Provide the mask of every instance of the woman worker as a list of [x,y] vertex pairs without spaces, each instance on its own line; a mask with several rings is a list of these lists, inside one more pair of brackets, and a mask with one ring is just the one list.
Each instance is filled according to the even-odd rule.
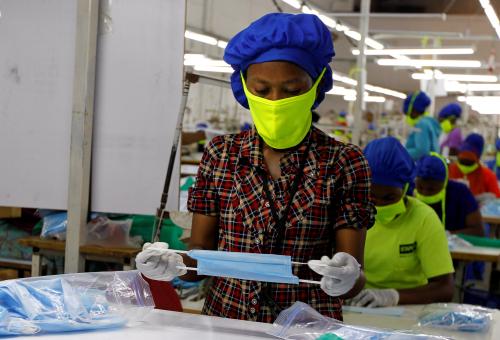
[[439,152],[439,137],[441,133],[441,128],[438,122],[433,118],[426,115],[426,108],[430,105],[431,101],[425,92],[421,91],[417,91],[409,95],[405,100],[403,106],[403,110],[406,115],[406,120],[412,129],[409,135],[405,146],[413,160],[416,161],[421,157],[430,153],[431,152]]
[[484,138],[480,135],[476,133],[472,133],[466,137],[458,155],[458,163],[451,164],[449,168],[449,178],[451,179],[462,180],[468,184],[468,186],[476,199],[481,200],[484,198],[500,197],[500,191],[495,173],[479,162],[484,148]]
[[[204,152],[194,188],[190,192],[188,207],[194,214],[189,248],[249,253],[271,253],[289,255],[294,261],[305,262],[312,260],[309,266],[322,275],[321,286],[311,284],[289,285],[216,277],[204,305],[203,314],[272,323],[280,311],[299,301],[306,302],[322,314],[341,320],[341,299],[355,296],[364,285],[363,262],[363,248],[366,229],[373,224],[375,211],[370,199],[370,174],[367,162],[358,148],[337,142],[311,125],[311,108],[318,106],[332,85],[332,72],[329,65],[334,53],[331,35],[326,26],[314,15],[268,14],[253,23],[233,38],[226,47],[224,59],[235,69],[230,82],[237,102],[250,110],[255,126],[254,130],[214,138]],[[186,272],[176,267],[180,265],[196,266],[193,260],[168,251],[165,243],[146,244],[137,258],[137,267],[145,276],[159,280],[169,280]],[[294,273],[302,279],[320,278],[306,265],[293,267]],[[200,279],[191,273],[181,277],[187,280]]]
[[460,118],[462,111],[461,106],[457,103],[450,103],[442,108],[438,115],[438,119],[443,132],[447,135],[446,136],[440,147],[441,153],[447,156],[456,156],[461,145],[463,141],[462,138],[461,129],[456,126],[456,121]]
[[453,266],[444,229],[438,217],[430,207],[416,199],[405,194],[415,177],[415,165],[409,154],[396,138],[388,137],[373,141],[366,146],[365,155],[372,171],[372,196],[377,212],[375,225],[367,232],[365,248],[365,264],[366,288],[359,295],[352,299],[352,304],[359,306],[378,307],[402,304],[424,304],[436,302],[450,301],[453,294]]
[[416,184],[416,197],[420,200],[432,207],[439,217],[447,230],[452,233],[459,233],[480,236],[484,236],[481,214],[476,200],[470,190],[464,184],[448,179],[448,167],[445,160],[440,155],[430,155],[422,157],[417,163]]

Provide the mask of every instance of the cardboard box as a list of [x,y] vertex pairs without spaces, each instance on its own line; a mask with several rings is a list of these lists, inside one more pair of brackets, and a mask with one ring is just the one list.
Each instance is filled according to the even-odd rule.
[[2,207],[0,207],[0,218],[17,218],[21,217],[21,208]]

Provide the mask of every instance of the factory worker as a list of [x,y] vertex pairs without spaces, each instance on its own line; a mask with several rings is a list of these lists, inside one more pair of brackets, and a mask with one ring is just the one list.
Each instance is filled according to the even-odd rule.
[[413,160],[416,161],[421,157],[430,153],[431,152],[439,152],[439,137],[441,133],[441,128],[437,120],[427,115],[426,109],[430,105],[431,101],[425,92],[421,91],[417,91],[409,95],[405,100],[403,106],[403,111],[406,116],[406,121],[411,128],[411,130],[405,146]]
[[366,284],[365,289],[352,300],[351,304],[371,307],[394,306],[400,304],[423,304],[450,301],[453,294],[453,266],[448,247],[445,231],[435,212],[428,206],[415,198],[407,196],[408,189],[415,177],[415,165],[409,154],[396,138],[387,137],[373,141],[366,146],[365,155],[372,171],[372,198],[376,206],[377,213],[375,225],[368,230],[365,245],[365,266]]
[[484,139],[480,134],[472,133],[466,137],[460,149],[458,156],[458,162],[450,165],[449,170],[449,178],[464,181],[469,187],[474,196],[481,201],[485,198],[500,198],[500,192],[496,176],[490,169],[480,163],[480,159],[484,148]]
[[487,166],[496,174],[497,178],[497,180],[500,180],[500,139],[497,139],[495,146],[496,151],[494,159],[486,162]]
[[447,156],[456,156],[461,145],[463,141],[461,132],[460,128],[456,126],[456,122],[461,116],[462,110],[461,106],[457,103],[450,103],[442,108],[438,115],[438,119],[443,132],[446,135],[440,147],[441,153]]
[[423,156],[417,163],[416,186],[415,194],[418,199],[432,207],[439,217],[446,229],[452,233],[459,233],[480,236],[484,236],[481,215],[477,202],[473,195],[466,185],[452,180],[448,180],[448,167],[445,160],[438,154]]
[[[321,280],[321,285],[309,284],[291,285],[215,277],[203,309],[204,314],[252,321],[273,322],[279,313],[297,301],[306,302],[323,315],[341,320],[341,299],[355,296],[364,285],[363,262],[363,247],[366,229],[373,224],[375,211],[370,199],[370,171],[362,152],[355,146],[339,143],[311,125],[311,110],[318,106],[332,87],[332,73],[329,63],[334,55],[333,43],[329,29],[314,15],[272,13],[264,16],[236,35],[226,46],[224,60],[235,69],[231,77],[232,90],[237,101],[251,113],[255,126],[251,131],[216,137],[208,145],[202,158],[196,182],[189,195],[188,209],[194,213],[189,248],[233,252],[289,255],[295,261],[310,265],[293,265],[293,271],[299,278]],[[168,280],[185,273],[177,265],[197,266],[192,259],[168,252],[165,244],[146,245],[137,258],[137,267],[144,275],[157,280]],[[200,279],[191,273],[181,277],[187,280]]]

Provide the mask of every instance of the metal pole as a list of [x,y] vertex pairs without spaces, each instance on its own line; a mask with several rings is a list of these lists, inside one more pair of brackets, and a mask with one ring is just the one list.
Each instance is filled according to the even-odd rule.
[[92,135],[92,128],[94,108],[95,74],[97,42],[99,7],[99,0],[77,0],[76,40],[75,47],[75,62],[72,117],[68,193],[68,222],[65,255],[65,273],[82,272],[84,263],[79,251],[79,247],[84,240],[89,205]]
[[358,45],[360,52],[357,59],[358,78],[356,102],[354,112],[354,121],[353,128],[352,143],[360,146],[361,136],[362,114],[366,108],[366,104],[364,100],[365,85],[367,76],[366,65],[366,56],[365,52],[366,44],[366,38],[368,34],[369,24],[370,0],[362,0],[361,5],[361,9],[360,30],[361,38]]

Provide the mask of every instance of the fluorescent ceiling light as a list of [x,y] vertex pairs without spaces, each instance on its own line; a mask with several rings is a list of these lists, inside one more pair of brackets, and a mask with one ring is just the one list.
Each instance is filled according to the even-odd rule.
[[290,6],[296,9],[300,9],[301,7],[301,1],[295,0],[282,0],[280,1],[284,2]]
[[344,34],[350,37],[355,40],[360,41],[361,39],[361,34],[359,32],[351,30],[348,30],[344,32]]
[[355,96],[356,94],[356,90],[334,85],[331,90],[326,93],[332,95],[349,96]]
[[324,24],[332,29],[334,29],[337,25],[336,20],[333,19],[325,15],[321,14],[317,15]]
[[388,95],[402,99],[406,99],[407,95],[404,93],[380,87],[367,84],[366,83],[365,88],[366,90],[379,93]]
[[500,84],[497,83],[495,84],[467,84],[457,82],[453,82],[447,81],[445,84],[445,88],[447,92],[460,92],[464,93],[469,92],[483,92],[490,91],[494,92],[496,91],[500,91]]
[[[366,84],[365,89],[369,91],[384,94],[398,98],[402,99],[406,99],[406,94],[396,91],[377,86]],[[346,76],[341,75],[335,72],[334,71],[333,76],[332,75],[333,80],[354,86],[358,85],[356,80]]]
[[228,43],[227,41],[222,40],[218,40],[217,45],[220,48],[225,49]]
[[454,60],[414,59],[407,60],[401,59],[378,59],[376,64],[383,66],[396,66],[419,67],[432,67],[455,68],[477,68],[481,67],[481,62],[478,60]]
[[220,67],[230,67],[230,65],[225,62],[226,61],[220,60],[216,60],[209,58],[204,55],[200,54],[185,54],[184,59],[184,65],[187,66],[199,66]]
[[495,31],[498,37],[500,38],[500,23],[497,15],[489,0],[480,0],[480,3],[483,8],[486,15],[491,25]]
[[310,14],[319,15],[319,12],[313,9],[306,5],[304,5],[301,7],[301,11],[306,14]]
[[[386,98],[381,96],[369,96],[365,95],[362,99],[366,102],[371,102],[384,103],[386,100]],[[347,101],[354,101],[356,100],[356,96],[349,95],[342,97]]]
[[[457,55],[474,54],[474,48],[442,48],[418,49],[416,48],[412,49],[408,48],[406,49],[393,49],[371,50],[365,50],[365,55],[370,55],[379,56],[396,54],[399,55]],[[359,49],[355,49],[351,51],[353,55],[359,55]]]
[[435,74],[429,70],[425,70],[428,72],[422,73],[413,73],[411,78],[418,80],[429,80],[433,78],[433,75],[437,79],[452,80],[456,81],[471,82],[491,82],[493,83],[498,81],[498,77],[494,75],[482,75],[460,74]]
[[218,42],[216,38],[206,35],[197,33],[187,30],[185,32],[185,38],[192,40],[198,41],[204,43],[211,45],[217,45]]
[[379,50],[384,48],[384,45],[372,38],[368,37],[366,37],[365,41],[367,46],[371,47],[371,48]]
[[194,68],[195,71],[208,72],[227,73],[233,73],[234,70],[229,66],[219,66],[199,65],[195,65]]

